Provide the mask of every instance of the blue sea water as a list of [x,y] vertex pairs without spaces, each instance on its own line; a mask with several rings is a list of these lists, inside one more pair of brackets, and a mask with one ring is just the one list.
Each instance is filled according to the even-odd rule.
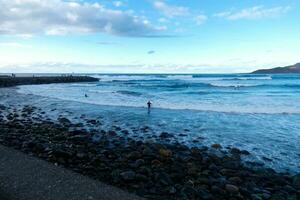
[[[137,138],[150,138],[154,135],[158,135],[162,130],[172,133],[178,141],[190,146],[209,145],[213,143],[219,143],[225,146],[233,146],[250,151],[252,154],[245,159],[261,162],[268,166],[281,171],[288,170],[292,172],[300,172],[300,75],[266,75],[244,74],[183,74],[179,75],[157,74],[147,75],[137,74],[133,75],[127,74],[93,74],[92,76],[100,78],[100,82],[90,83],[55,84],[46,85],[20,86],[19,93],[38,95],[46,98],[59,100],[64,103],[60,104],[56,102],[56,106],[79,113],[83,113],[93,117],[101,116],[105,126],[117,125],[129,130],[132,135]],[[149,99],[153,102],[153,109],[149,115],[146,110],[146,104]],[[139,130],[145,126],[151,127],[142,137]]]

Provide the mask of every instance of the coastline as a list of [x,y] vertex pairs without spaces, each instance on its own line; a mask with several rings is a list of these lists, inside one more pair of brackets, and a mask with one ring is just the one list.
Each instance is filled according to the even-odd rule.
[[[156,198],[160,197],[179,199],[196,199],[205,197],[207,199],[227,199],[232,198],[255,199],[286,198],[297,199],[299,195],[299,175],[295,176],[285,173],[278,173],[273,170],[258,166],[248,167],[241,160],[241,155],[249,153],[232,147],[228,154],[220,145],[216,144],[211,147],[195,148],[189,148],[181,144],[166,144],[155,142],[147,142],[137,141],[129,137],[127,132],[116,126],[114,130],[87,130],[79,123],[73,123],[69,119],[57,116],[59,120],[52,120],[42,116],[43,111],[29,105],[24,107],[16,108],[1,105],[2,112],[0,126],[1,131],[0,140],[2,144],[19,150],[65,167],[74,171],[127,190],[147,198]],[[167,140],[172,136],[167,133],[159,133],[162,141]],[[88,119],[90,124],[101,124],[100,120]]]
[[70,75],[66,76],[43,76],[33,77],[35,76],[29,77],[24,77],[4,76],[0,76],[0,88],[3,87],[9,87],[21,85],[33,85],[42,84],[61,83],[67,83],[86,82],[92,82],[99,81],[99,79],[87,76],[75,76]]

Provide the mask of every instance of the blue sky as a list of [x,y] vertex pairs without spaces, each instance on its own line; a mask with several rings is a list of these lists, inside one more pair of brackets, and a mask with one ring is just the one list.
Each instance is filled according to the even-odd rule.
[[70,72],[135,73],[215,73],[246,72],[261,68],[267,68],[293,64],[300,61],[300,27],[299,23],[300,15],[300,2],[296,0],[266,0],[262,1],[254,0],[118,0],[30,0],[0,0],[0,72]]

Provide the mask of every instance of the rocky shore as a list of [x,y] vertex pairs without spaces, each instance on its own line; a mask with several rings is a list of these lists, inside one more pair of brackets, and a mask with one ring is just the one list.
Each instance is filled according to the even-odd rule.
[[[236,148],[225,149],[219,144],[215,144],[210,147],[190,148],[178,143],[174,144],[163,143],[164,139],[172,136],[168,133],[160,133],[161,143],[148,141],[137,141],[128,137],[128,132],[116,126],[114,130],[86,130],[82,123],[72,123],[68,118],[60,117],[56,120],[52,120],[42,117],[42,111],[30,106],[18,108],[0,105],[0,143],[46,160],[55,164],[60,165],[79,173],[118,187],[125,189],[140,196],[151,199],[246,199],[261,200],[265,199],[276,200],[295,200],[300,199],[300,174],[296,175],[275,172],[274,170],[261,167],[252,162],[252,166],[246,165],[242,162],[241,157],[250,153]],[[90,124],[102,124],[99,120],[88,119]]]
[[50,76],[30,77],[22,77],[4,76],[0,76],[0,87],[8,87],[20,85],[25,85],[42,84],[59,83],[63,83],[82,82],[91,82],[98,81],[99,79],[87,76]]

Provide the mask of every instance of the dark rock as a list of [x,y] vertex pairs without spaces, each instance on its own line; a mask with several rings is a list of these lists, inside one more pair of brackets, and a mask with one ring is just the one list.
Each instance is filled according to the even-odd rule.
[[164,139],[173,137],[174,136],[166,132],[162,132],[159,136],[160,138]]
[[173,185],[173,183],[171,179],[167,173],[162,172],[157,174],[156,175],[155,180],[164,185]]
[[71,136],[67,139],[70,141],[77,143],[83,143],[87,141],[88,137],[85,135],[73,135],[75,136]]
[[231,148],[230,151],[230,153],[235,154],[241,154],[241,151],[239,149],[235,148]]
[[294,176],[293,179],[293,185],[296,189],[300,190],[300,174],[298,174]]
[[212,144],[211,147],[217,149],[221,149],[223,147],[219,144]]
[[237,186],[229,184],[226,184],[225,188],[226,190],[227,191],[232,194],[237,194],[239,192],[239,188]]
[[159,154],[164,157],[171,157],[172,155],[172,151],[168,149],[164,149],[162,148],[160,149],[159,150]]
[[142,157],[140,156],[142,156],[140,152],[136,151],[132,151],[134,152],[130,152],[127,156],[127,158],[132,159],[137,159]]
[[121,176],[123,180],[128,181],[133,181],[135,179],[136,175],[136,173],[135,172],[130,170],[131,171],[127,171],[120,173],[120,177]]
[[66,124],[64,125],[71,124],[71,121],[68,119],[64,117],[59,118],[58,121],[62,124]]
[[227,180],[230,181],[232,183],[237,184],[237,185],[242,183],[242,182],[241,178],[237,177],[231,177]]
[[247,150],[243,150],[242,149],[241,154],[246,155],[250,155],[250,154]]

